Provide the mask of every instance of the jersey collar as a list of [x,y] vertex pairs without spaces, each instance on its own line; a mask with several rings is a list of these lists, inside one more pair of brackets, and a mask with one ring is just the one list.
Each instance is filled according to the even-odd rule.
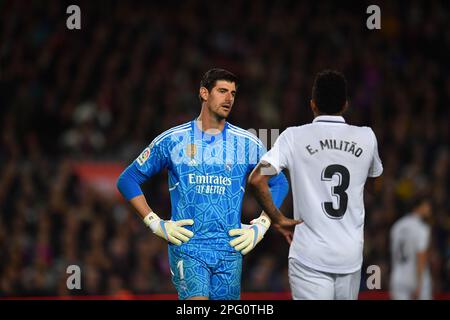
[[196,118],[191,122],[192,124],[193,132],[198,136],[204,138],[217,136],[222,135],[222,137],[224,140],[226,136],[226,132],[229,126],[228,122],[226,120],[224,127],[222,131],[215,134],[210,134],[204,131],[199,128],[197,122],[197,118]]
[[330,123],[340,123],[344,124],[346,123],[344,118],[341,116],[322,115],[314,118],[313,123],[319,122]]

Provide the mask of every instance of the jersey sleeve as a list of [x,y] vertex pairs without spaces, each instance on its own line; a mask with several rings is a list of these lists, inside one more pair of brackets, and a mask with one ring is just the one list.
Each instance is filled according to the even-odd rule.
[[276,170],[277,173],[280,173],[284,168],[288,167],[289,159],[290,148],[288,140],[288,128],[278,137],[273,146],[268,152],[264,154],[260,160],[270,163]]
[[[278,208],[281,206],[289,190],[289,184],[285,175],[281,171],[269,179],[268,183],[274,204]],[[258,144],[254,145],[256,153],[256,159],[255,164],[249,165],[252,170],[261,159],[267,152],[267,150],[263,143],[258,139],[257,140]],[[250,156],[250,160],[254,157]]]
[[373,156],[371,164],[368,175],[370,177],[377,177],[381,175],[383,171],[383,168],[381,160],[379,156],[377,138],[371,128],[370,130],[374,145]]
[[140,186],[142,184],[150,177],[161,170],[168,165],[168,153],[164,150],[165,144],[154,144],[153,142],[148,147],[144,149],[138,157],[122,172],[117,181],[117,187],[121,194],[128,200],[142,194],[142,190]]
[[428,248],[430,240],[430,232],[428,228],[423,228],[416,236],[415,238],[416,240],[417,251],[422,252],[426,250]]
[[150,177],[159,172],[168,166],[170,157],[169,158],[169,153],[167,150],[167,146],[166,139],[157,143],[153,141],[148,147],[143,150],[139,156],[135,159],[134,164],[139,172],[145,175],[145,176]]

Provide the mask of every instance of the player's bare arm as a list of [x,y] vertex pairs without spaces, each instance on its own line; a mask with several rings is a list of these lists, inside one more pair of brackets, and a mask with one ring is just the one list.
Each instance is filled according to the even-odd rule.
[[427,263],[427,251],[425,250],[426,251],[421,251],[416,253],[416,262],[417,260],[416,267],[416,280],[417,286],[415,290],[413,291],[411,299],[415,300],[419,299],[421,290],[422,290],[423,276],[424,271]]
[[143,219],[147,216],[148,213],[153,211],[148,204],[146,199],[144,195],[139,195],[135,197],[131,199],[130,198],[130,203],[135,209],[140,217]]
[[[268,183],[271,177],[276,174],[276,171],[269,163],[263,162],[258,164],[249,176],[249,186],[264,211],[271,220],[275,228],[284,235],[289,243],[292,238],[292,233],[291,229],[296,225],[303,221],[300,221],[287,218],[276,206],[273,201],[269,188]],[[262,172],[263,169],[264,175]]]
[[273,223],[279,223],[284,216],[281,212],[275,205],[272,199],[268,184],[269,179],[274,175],[264,174],[261,173],[261,169],[266,170],[271,166],[267,163],[259,163],[252,172],[249,177],[249,186],[258,201],[262,207],[264,211],[269,217]]

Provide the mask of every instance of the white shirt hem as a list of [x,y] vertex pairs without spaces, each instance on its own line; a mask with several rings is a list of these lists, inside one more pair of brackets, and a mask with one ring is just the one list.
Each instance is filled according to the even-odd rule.
[[353,273],[361,269],[362,263],[363,262],[356,264],[358,265],[350,266],[345,266],[341,268],[331,267],[316,264],[298,255],[289,254],[289,258],[293,258],[298,260],[301,263],[308,267],[319,271],[337,274],[348,274]]

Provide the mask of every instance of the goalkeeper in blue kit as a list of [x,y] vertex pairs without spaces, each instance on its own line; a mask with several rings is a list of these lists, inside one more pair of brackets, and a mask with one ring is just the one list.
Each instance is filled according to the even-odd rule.
[[[169,262],[173,281],[178,293],[179,299],[203,299],[228,300],[240,298],[242,263],[242,256],[248,253],[261,240],[271,224],[270,219],[263,213],[248,225],[241,223],[241,208],[248,176],[266,151],[264,146],[258,138],[247,131],[233,125],[226,121],[234,102],[237,89],[237,78],[231,73],[222,69],[210,69],[204,76],[200,84],[199,97],[202,104],[201,112],[198,118],[167,130],[154,139],[148,147],[123,171],[117,182],[118,189],[136,210],[147,226],[158,236],[168,241]],[[171,203],[171,220],[163,220],[150,207],[139,186],[164,168],[168,169],[168,180]],[[280,207],[288,191],[288,184],[285,175],[281,174],[272,177],[269,184],[275,204]]]

